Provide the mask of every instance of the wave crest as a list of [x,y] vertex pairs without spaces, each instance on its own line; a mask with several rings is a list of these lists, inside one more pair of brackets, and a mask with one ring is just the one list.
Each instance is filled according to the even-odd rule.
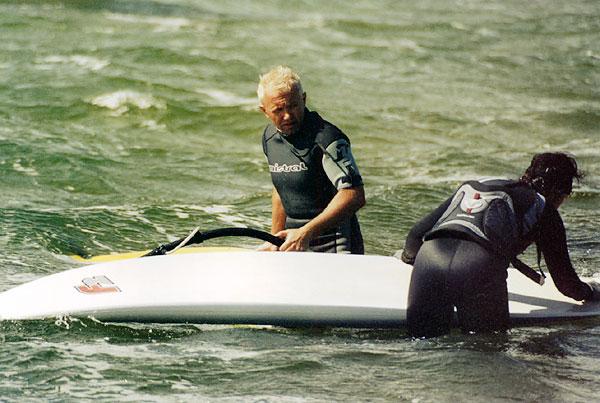
[[122,90],[114,92],[100,95],[91,99],[90,103],[93,105],[113,110],[116,115],[121,115],[129,111],[131,107],[144,110],[152,108],[159,109],[165,109],[166,105],[164,101],[157,99],[151,95],[129,90]]
[[38,63],[53,64],[73,64],[79,67],[89,70],[94,71],[98,71],[109,65],[111,63],[109,61],[90,56],[80,55],[74,55],[66,56],[58,55],[54,55],[43,58]]

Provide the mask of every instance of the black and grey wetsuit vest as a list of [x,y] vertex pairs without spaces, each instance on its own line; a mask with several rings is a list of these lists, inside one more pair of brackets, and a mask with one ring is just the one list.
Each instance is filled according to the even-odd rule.
[[[268,162],[273,184],[281,199],[286,215],[286,228],[298,228],[322,212],[328,205],[339,189],[348,188],[362,185],[362,179],[351,154],[349,138],[335,126],[324,120],[315,112],[305,110],[304,122],[300,132],[292,136],[284,136],[271,124],[267,126],[263,134],[262,145]],[[337,238],[361,235],[355,215],[330,234],[321,234],[331,237],[338,233]],[[325,153],[330,158],[323,159]],[[328,167],[323,164],[336,165]]]
[[531,235],[536,229],[545,205],[545,198],[536,192],[528,186],[518,182],[502,179],[487,179],[483,180],[465,182],[455,193],[448,208],[424,238],[426,240],[438,237],[458,237],[472,240],[479,243],[494,253],[511,259],[524,250],[531,241]]

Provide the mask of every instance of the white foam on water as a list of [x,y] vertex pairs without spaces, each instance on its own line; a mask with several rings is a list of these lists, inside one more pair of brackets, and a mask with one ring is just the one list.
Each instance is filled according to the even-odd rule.
[[133,107],[144,110],[152,108],[161,109],[165,109],[166,105],[164,101],[156,99],[151,95],[129,90],[122,90],[118,91],[96,96],[89,101],[93,105],[113,110],[115,115],[121,115],[129,111],[130,107]]
[[495,31],[484,27],[484,28],[479,29],[475,32],[478,34],[483,37],[492,38],[498,37],[499,36],[498,32]]
[[178,211],[176,209],[175,213],[178,218],[185,219],[187,219],[191,216],[189,214],[184,212]]
[[227,205],[213,205],[209,206],[187,205],[181,205],[177,206],[174,206],[176,215],[181,218],[187,219],[190,215],[181,210],[190,210],[201,211],[212,216],[217,220],[228,225],[246,228],[248,227],[259,228],[269,224],[262,220],[240,213],[233,211],[233,206]]
[[68,56],[58,55],[51,55],[53,56],[48,56],[41,59],[36,62],[44,66],[44,64],[48,65],[59,64],[73,64],[84,69],[93,71],[97,71],[101,70],[110,64],[110,61],[90,56],[80,55],[72,55]]
[[111,250],[110,246],[98,241],[99,240],[93,239],[91,240],[94,245],[97,246],[102,249],[107,250]]
[[330,21],[329,19],[324,16],[320,15],[314,15],[310,16],[305,16],[304,18],[297,20],[291,20],[287,23],[290,28],[303,29],[301,28],[315,29],[319,29],[326,28]]
[[[96,340],[93,344],[85,343],[69,343],[69,351],[71,355],[76,355],[80,357],[90,357],[105,354],[112,357],[144,359],[153,357],[156,353],[146,345],[138,345],[134,346],[128,345],[121,345],[109,342],[111,338],[105,337],[103,341]],[[69,329],[74,322],[80,323],[80,326],[86,327],[85,323],[79,319],[65,316],[63,317],[57,317],[55,323],[58,326]],[[108,325],[115,328],[120,327],[126,328],[131,326],[110,324],[112,325]],[[105,323],[98,321],[91,317],[87,318],[100,324]],[[64,349],[64,345],[57,344],[57,348]],[[97,364],[102,363],[98,359]]]
[[214,205],[210,206],[190,206],[189,208],[191,209],[200,210],[205,212],[209,214],[218,214],[227,213],[231,211],[231,206],[225,205]]
[[146,120],[141,123],[142,128],[143,127],[152,130],[156,130],[165,129],[166,127],[166,125],[164,124],[160,124],[154,120]]
[[196,92],[204,95],[208,96],[212,102],[208,102],[218,105],[216,106],[256,106],[258,103],[257,98],[253,97],[243,97],[233,93],[217,89],[197,89]]
[[39,208],[38,211],[45,212],[54,212],[75,211],[79,212],[84,211],[105,211],[103,210],[110,211],[120,211],[124,210],[129,207],[121,206],[99,205],[95,206],[71,207],[67,209],[60,207],[55,207]]
[[[96,234],[99,232],[91,230],[81,227],[83,228],[78,228],[78,230],[84,233],[92,234]],[[76,228],[74,225],[72,225],[68,224],[67,227]]]
[[157,224],[151,220],[143,216],[144,212],[143,210],[138,210],[128,209],[123,211],[123,214],[127,216],[132,217],[141,222],[153,227],[158,233],[167,235],[167,230],[162,226]]
[[230,225],[235,226],[244,226],[245,228],[244,220],[239,217],[232,215],[222,214],[218,214],[217,217],[218,220]]
[[228,347],[224,348],[219,346],[212,346],[205,344],[203,353],[207,355],[221,360],[227,362],[243,359],[255,358],[262,355],[268,353],[264,351],[247,351],[239,349],[230,348]]
[[417,53],[425,53],[425,50],[420,46],[419,46],[417,42],[407,39],[398,39],[392,43],[399,48],[411,50]]
[[463,31],[467,31],[468,29],[466,25],[460,22],[451,22],[450,25],[453,28],[457,30]]
[[140,16],[111,13],[106,15],[106,18],[113,21],[135,24],[139,24],[154,25],[154,32],[168,32],[177,31],[184,27],[187,27],[191,25],[190,20],[186,18],[166,17]]
[[[586,52],[586,56],[596,60],[600,60],[600,54],[596,53],[591,50],[587,50]],[[1,64],[0,66],[1,68]]]
[[239,215],[235,215],[231,210],[231,206],[219,205],[213,205],[211,206],[199,206],[189,207],[192,209],[200,210],[208,214],[214,215],[216,219],[223,223],[237,227],[247,227],[246,223],[249,221],[247,219]]
[[17,159],[13,164],[12,166],[15,171],[22,173],[29,176],[37,176],[40,174],[32,167],[25,167],[21,164],[21,160]]

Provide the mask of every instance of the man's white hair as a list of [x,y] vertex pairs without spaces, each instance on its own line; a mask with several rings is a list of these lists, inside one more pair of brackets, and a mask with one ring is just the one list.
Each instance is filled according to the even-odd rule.
[[260,78],[257,90],[258,100],[262,103],[264,97],[267,92],[274,94],[281,93],[290,92],[293,90],[298,90],[302,95],[303,91],[300,79],[297,73],[288,67],[280,65],[272,69],[268,72],[260,76]]

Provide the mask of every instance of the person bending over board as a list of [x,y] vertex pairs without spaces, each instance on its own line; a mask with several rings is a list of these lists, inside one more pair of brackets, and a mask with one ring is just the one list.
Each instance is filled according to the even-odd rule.
[[274,187],[272,191],[272,234],[286,240],[279,248],[269,243],[261,245],[260,250],[300,251],[309,250],[319,252],[364,254],[364,247],[356,212],[366,203],[362,179],[352,154],[349,139],[340,129],[325,120],[317,113],[305,108],[306,96],[297,74],[287,67],[279,66],[261,76],[257,92],[261,110],[270,121],[263,133],[262,143]]
[[436,209],[413,226],[408,235],[401,258],[405,262],[414,266],[409,289],[407,313],[408,331],[413,337],[433,337],[449,332],[455,306],[458,314],[459,326],[463,332],[485,332],[506,330],[509,326],[508,294],[506,280],[509,263],[532,278],[539,274],[515,257],[534,242],[538,250],[538,266],[542,254],[554,282],[561,293],[576,300],[600,300],[600,284],[582,282],[572,267],[567,248],[565,229],[557,209],[571,193],[573,179],[581,180],[575,159],[567,154],[557,152],[536,154],[520,180],[489,179],[466,182],[449,198]]

